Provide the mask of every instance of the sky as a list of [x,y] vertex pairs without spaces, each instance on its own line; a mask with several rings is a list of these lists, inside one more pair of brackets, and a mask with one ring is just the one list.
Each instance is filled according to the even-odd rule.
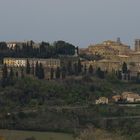
[[134,39],[140,39],[140,0],[0,0],[0,41],[16,41],[33,40],[37,42],[41,42],[43,40],[49,42],[51,42],[59,40],[63,40],[73,44],[80,47],[86,47],[92,44],[100,43],[105,40],[116,40],[117,37],[120,37],[123,42],[129,45],[133,46],[134,42]]

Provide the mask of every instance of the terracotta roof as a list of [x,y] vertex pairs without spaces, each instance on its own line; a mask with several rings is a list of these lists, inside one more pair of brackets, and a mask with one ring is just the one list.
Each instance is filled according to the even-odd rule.
[[118,55],[119,57],[123,57],[128,58],[130,56],[124,55]]
[[121,95],[116,95],[111,98],[115,99],[117,98],[118,99],[122,98],[121,97]]
[[139,98],[140,96],[139,94],[131,92],[123,92],[122,94],[123,98]]

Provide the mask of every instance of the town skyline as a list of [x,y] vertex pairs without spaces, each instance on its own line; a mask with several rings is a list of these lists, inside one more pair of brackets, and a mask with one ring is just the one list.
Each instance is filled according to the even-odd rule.
[[47,42],[51,44],[52,44],[57,41],[63,41],[68,42],[80,48],[88,48],[89,46],[98,44],[102,43],[106,41],[117,41],[117,39],[118,39],[125,44],[129,46],[132,50],[135,49],[135,42],[136,40],[140,40],[140,38],[136,38],[132,40],[134,41],[129,44],[121,39],[120,37],[118,37],[111,39],[109,38],[105,40],[101,40],[98,42],[89,42],[87,46],[79,46],[75,44],[72,42],[71,42],[64,40],[59,39],[61,40],[54,40],[51,42],[47,40],[34,40],[30,39],[24,40],[0,40],[0,42],[2,42],[11,43],[9,44],[13,43],[17,44],[15,43],[22,43],[26,42],[24,43],[32,41],[35,43],[40,44],[42,42]]

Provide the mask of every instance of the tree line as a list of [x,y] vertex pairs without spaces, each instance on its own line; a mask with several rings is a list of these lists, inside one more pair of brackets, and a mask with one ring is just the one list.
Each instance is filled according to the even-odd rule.
[[27,75],[31,75],[37,77],[39,79],[44,79],[45,77],[44,69],[42,63],[40,63],[36,62],[35,67],[34,65],[30,65],[29,61],[28,60],[27,58],[27,63],[25,68],[22,67],[18,68],[15,69],[11,67],[9,69],[5,63],[3,66],[2,71],[1,86],[4,87],[10,85],[14,85],[16,78],[23,78],[27,76]]
[[[68,61],[67,64],[64,65],[60,67],[54,68],[53,67],[48,69],[44,68],[45,67],[41,64],[43,63],[38,63],[38,60],[34,66],[34,64],[30,64],[28,59],[27,58],[26,66],[25,68],[21,67],[21,68],[17,70],[18,69],[13,70],[13,68],[8,68],[6,64],[3,65],[2,72],[2,78],[1,80],[2,86],[13,84],[14,78],[15,77],[20,77],[22,78],[28,75],[31,75],[38,78],[39,79],[46,79],[50,80],[57,79],[64,79],[69,76],[86,76],[84,75],[91,76],[95,76],[101,79],[107,78],[108,72],[103,70],[99,67],[95,69],[92,65],[90,65],[87,67],[86,63],[85,65],[82,65],[81,61],[79,58],[78,62],[74,63],[72,61]],[[114,71],[112,71],[112,73],[117,79],[122,80],[130,80],[131,78],[130,72],[127,67],[127,64],[124,62],[122,66],[122,70]],[[138,73],[137,81],[140,79]],[[47,76],[46,78],[46,75],[48,73],[49,73]]]
[[[68,61],[67,64],[64,65],[60,67],[53,68],[44,68],[44,67],[41,62],[39,64],[37,60],[36,64],[30,64],[29,60],[27,59],[26,65],[25,69],[24,67],[15,68],[10,67],[10,68],[5,64],[3,65],[2,72],[1,84],[4,88],[4,86],[14,84],[14,79],[17,78],[24,78],[26,76],[30,75],[38,78],[39,79],[51,79],[49,80],[58,79],[64,79],[68,76],[77,76],[87,74],[92,74],[94,70],[92,66],[91,65],[88,69],[85,67],[83,72],[83,67],[81,63],[81,61],[79,58],[78,62],[73,63],[72,61]],[[44,76],[48,73],[50,73],[48,77]]]
[[34,58],[32,57],[41,58],[55,58],[61,55],[74,55],[75,53],[76,48],[78,53],[78,47],[76,47],[73,45],[64,41],[57,41],[51,44],[47,42],[42,42],[39,44],[38,45],[40,46],[35,46],[35,43],[32,41],[28,42],[30,43],[15,44],[17,45],[13,48],[10,48],[8,47],[6,42],[0,42],[0,57],[1,59],[5,57],[13,57],[22,58],[20,57],[29,58]]

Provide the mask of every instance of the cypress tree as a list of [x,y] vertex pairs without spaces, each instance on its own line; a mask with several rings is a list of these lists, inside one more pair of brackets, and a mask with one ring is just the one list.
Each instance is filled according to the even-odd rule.
[[22,66],[21,71],[21,78],[24,78],[24,70]]
[[44,79],[44,71],[42,63],[39,64],[38,75],[39,80],[40,79]]
[[88,70],[89,74],[93,74],[93,69],[92,65],[90,65]]
[[38,77],[39,73],[39,65],[37,60],[35,68],[35,76]]
[[8,74],[7,65],[5,63],[2,70],[2,79],[7,79],[8,78]]
[[12,79],[13,79],[14,75],[13,68],[10,68],[9,78]]
[[51,68],[50,73],[50,79],[52,80],[54,77],[54,70],[55,69]]
[[76,62],[74,65],[74,74],[77,75],[79,74],[78,68],[78,64]]
[[124,75],[124,80],[128,79],[127,78],[127,76],[128,70],[127,65],[125,61],[122,66],[122,71]]
[[102,79],[104,78],[104,71],[102,71],[100,67],[99,67],[96,72],[97,76]]
[[16,73],[17,74],[15,74],[18,79],[19,74],[17,70]]
[[122,66],[122,72],[126,74],[127,72],[128,71],[126,62],[124,62]]
[[72,73],[72,62],[70,61],[68,61],[67,68],[68,75],[72,75],[73,71]]
[[64,65],[62,68],[62,79],[65,79],[66,75],[66,69]]
[[82,68],[81,61],[79,58],[78,63],[78,73],[81,73],[82,72]]
[[13,85],[14,81],[14,73],[12,68],[11,66],[8,78],[8,81],[10,85]]
[[84,68],[84,74],[88,73],[87,72],[87,67],[85,63]]
[[31,70],[31,74],[34,75],[35,73],[34,63],[32,63]]
[[60,79],[60,73],[61,75],[60,69],[61,68],[57,67],[55,75],[56,75],[56,79]]
[[30,69],[31,71],[30,67],[30,64],[28,59],[27,59],[26,72],[26,74],[30,74]]
[[1,83],[4,88],[7,84],[8,86],[8,74],[7,65],[5,63],[2,69],[2,83]]

